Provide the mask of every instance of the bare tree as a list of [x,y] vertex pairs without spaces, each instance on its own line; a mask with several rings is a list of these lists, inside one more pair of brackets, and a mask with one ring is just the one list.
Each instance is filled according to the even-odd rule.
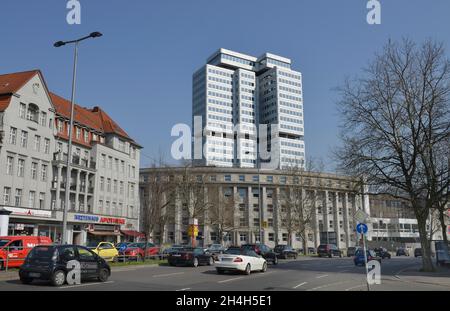
[[308,254],[307,239],[308,241],[308,233],[313,229],[313,225],[315,213],[314,203],[316,199],[313,191],[306,189],[310,186],[311,180],[307,175],[307,174],[317,170],[315,169],[323,166],[317,163],[312,159],[309,158],[304,168],[297,166],[290,166],[284,169],[285,174],[289,179],[289,180],[280,193],[280,208],[281,227],[287,231],[288,235],[288,241],[290,246],[292,239],[292,235],[295,233],[299,234],[302,241],[303,249],[304,254]]
[[[205,224],[205,213],[211,205],[211,202],[209,201],[206,189],[206,183],[208,175],[204,173],[196,172],[190,166],[186,165],[183,169],[177,181],[177,192],[182,203],[187,208],[187,212],[190,219],[197,219],[200,224]],[[191,243],[194,243],[193,238]]]
[[223,243],[225,234],[232,232],[236,229],[235,212],[236,197],[233,194],[229,195],[220,191],[220,185],[208,186],[208,194],[209,200],[211,204],[208,210],[208,224],[214,229],[218,236],[218,242]]
[[449,113],[450,73],[449,61],[445,58],[443,45],[428,41],[418,47],[408,39],[398,43],[388,42],[381,54],[376,56],[365,70],[363,77],[351,82],[347,81],[340,91],[342,97],[339,103],[340,114],[342,118],[341,130],[342,146],[336,152],[342,168],[358,176],[364,176],[370,187],[378,192],[409,200],[418,222],[418,228],[423,251],[422,264],[425,271],[433,270],[431,255],[430,242],[427,237],[426,223],[431,209],[446,195],[449,179],[444,180],[444,176],[448,176],[448,152],[442,152],[448,149],[448,142],[450,122]]
[[165,225],[174,218],[175,208],[174,210],[175,198],[174,194],[175,184],[171,177],[169,168],[162,170],[156,170],[147,176],[147,178],[142,189],[143,195],[143,228],[147,237],[154,236],[158,233],[159,237],[159,241],[154,241],[161,244],[164,234]]

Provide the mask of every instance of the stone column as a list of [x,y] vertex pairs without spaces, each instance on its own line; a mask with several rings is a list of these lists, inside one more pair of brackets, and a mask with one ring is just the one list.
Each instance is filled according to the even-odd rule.
[[75,197],[75,211],[79,211],[79,195],[80,191],[79,191],[81,183],[80,182],[80,171],[78,168],[76,171],[75,190],[76,188]]
[[[85,183],[84,200],[84,212],[88,212],[88,208],[87,204],[88,200],[88,192],[89,174],[90,173],[86,172],[85,179]],[[118,215],[122,215],[120,214],[118,213]],[[122,213],[122,211],[119,212]]]
[[350,219],[349,210],[348,211],[349,206],[348,201],[348,194],[346,191],[344,195],[343,209],[344,223],[346,246],[347,248],[351,246],[351,242],[350,238],[351,234],[350,223],[349,224]]
[[335,194],[334,207],[335,229],[337,241],[336,240],[337,244],[336,246],[339,248],[341,248],[341,239],[340,234],[341,236],[340,220],[341,218],[339,214],[339,194],[336,190]]
[[325,194],[324,203],[322,210],[323,214],[323,227],[324,231],[328,232],[329,230],[329,194],[328,190],[325,190]]
[[[318,204],[318,195],[317,190],[314,190],[314,203],[313,201],[314,207],[314,231],[314,246],[317,248],[320,244],[320,232],[319,223]],[[322,206],[322,210],[323,212],[323,208]]]
[[61,210],[62,208],[60,200],[61,183],[62,179],[61,177],[62,175],[62,166],[58,164],[57,167],[57,176],[56,180],[57,186],[56,185],[55,203],[55,209]]

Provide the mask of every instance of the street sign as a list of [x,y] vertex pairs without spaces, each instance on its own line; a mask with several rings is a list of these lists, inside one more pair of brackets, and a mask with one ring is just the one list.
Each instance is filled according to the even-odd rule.
[[366,234],[368,230],[368,228],[366,224],[364,223],[359,223],[356,227],[357,232],[359,233]]
[[357,210],[355,214],[354,215],[355,219],[360,223],[364,223],[369,216],[370,215],[368,215],[362,210]]

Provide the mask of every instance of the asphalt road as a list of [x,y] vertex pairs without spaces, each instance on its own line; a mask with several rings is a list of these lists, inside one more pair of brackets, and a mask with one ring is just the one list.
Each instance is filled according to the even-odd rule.
[[[238,274],[230,274],[218,275],[213,266],[189,267],[154,266],[132,266],[115,268],[107,283],[89,282],[78,285],[55,288],[44,282],[34,282],[30,285],[22,285],[19,280],[0,281],[0,291],[32,290],[75,291],[93,291],[97,290],[108,291],[120,290],[143,291],[161,290],[172,291],[272,291],[280,290],[287,291],[367,291],[364,267],[355,267],[351,258],[323,258],[303,257],[297,260],[282,261],[276,266],[270,265],[266,273],[253,273],[249,276]],[[398,290],[415,291],[450,291],[450,282],[439,282],[445,278],[437,276],[432,278],[422,278],[420,274],[415,276],[411,271],[417,271],[420,266],[420,259],[409,257],[395,257],[382,261],[381,272],[382,276],[380,285],[372,285],[370,290],[377,291],[394,291]]]

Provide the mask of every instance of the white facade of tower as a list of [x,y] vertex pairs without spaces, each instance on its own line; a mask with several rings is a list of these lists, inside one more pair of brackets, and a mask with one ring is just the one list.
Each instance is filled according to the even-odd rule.
[[291,70],[291,60],[274,54],[266,53],[258,58],[224,49],[220,49],[207,60],[207,64],[196,72],[193,77],[193,121],[195,116],[201,116],[202,120],[204,153],[203,159],[193,162],[197,165],[228,167],[257,167],[258,142],[257,137],[259,125],[266,124],[270,127],[278,129],[278,133],[273,137],[269,137],[269,147],[272,153],[272,160],[276,158],[276,168],[283,168],[294,165],[303,167],[305,156],[303,114],[302,81],[301,73]]

